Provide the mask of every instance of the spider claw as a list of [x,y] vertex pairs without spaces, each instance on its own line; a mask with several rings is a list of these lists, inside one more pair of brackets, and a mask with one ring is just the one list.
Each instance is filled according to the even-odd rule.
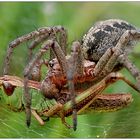
[[77,127],[74,126],[73,129],[75,132],[77,129]]
[[31,123],[28,119],[26,122],[27,127],[29,128]]
[[31,123],[31,119],[28,115],[26,121],[27,128],[28,127],[29,128]]
[[73,112],[73,130],[76,131],[77,127],[77,113],[75,109]]
[[28,108],[26,108],[26,124],[29,129],[31,122],[31,110]]
[[74,120],[73,122],[73,130],[76,131],[77,129],[77,124]]

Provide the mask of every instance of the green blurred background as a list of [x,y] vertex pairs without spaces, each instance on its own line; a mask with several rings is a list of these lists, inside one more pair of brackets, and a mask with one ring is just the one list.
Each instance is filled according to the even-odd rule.
[[[113,18],[122,19],[127,21],[133,24],[137,27],[140,27],[139,12],[140,14],[140,2],[1,2],[0,5],[0,75],[2,76],[3,67],[3,63],[6,52],[7,47],[9,42],[16,38],[33,30],[42,26],[48,26],[61,25],[68,29],[68,47],[75,40],[80,40],[84,34],[96,21],[108,19]],[[130,106],[119,111],[114,112],[106,113],[93,112],[85,115],[78,116],[78,128],[76,132],[66,129],[61,123],[60,118],[54,118],[47,122],[45,126],[40,126],[32,117],[32,126],[28,129],[25,124],[25,113],[23,112],[19,113],[13,112],[6,106],[4,101],[2,99],[3,93],[0,89],[1,102],[0,103],[0,138],[135,138],[140,137],[140,96],[134,90],[129,87],[123,82],[119,81],[107,89],[106,92],[131,92],[134,99]],[[15,50],[13,55],[12,60],[10,67],[10,73],[14,75],[22,76],[24,67],[27,61],[26,57],[28,53],[27,48],[28,42],[19,47]],[[140,68],[139,62],[140,57],[130,56],[130,59]],[[134,82],[136,82],[126,69],[121,72]],[[140,47],[138,47],[133,51],[140,52]],[[22,89],[18,90],[18,94],[22,94]],[[66,120],[71,123],[71,119],[70,117]]]

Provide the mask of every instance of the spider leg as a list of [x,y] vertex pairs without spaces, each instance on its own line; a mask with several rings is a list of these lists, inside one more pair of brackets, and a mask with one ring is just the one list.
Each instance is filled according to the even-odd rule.
[[29,60],[32,59],[33,54],[32,51],[32,50],[42,42],[46,40],[49,36],[49,34],[44,34],[46,35],[43,35],[39,37],[32,42],[28,48],[29,48]]
[[56,55],[59,62],[60,62],[60,66],[61,66],[64,73],[68,72],[67,71],[67,62],[64,54],[59,45],[56,41],[49,40],[43,44],[41,49],[39,51],[35,56],[29,63],[25,68],[24,71],[24,94],[25,102],[26,116],[27,126],[30,126],[31,118],[31,97],[29,93],[28,84],[29,76],[36,62],[40,60],[43,54],[47,52],[49,48],[53,48],[52,49]]
[[[68,82],[69,93],[71,97],[72,105],[73,114],[72,112],[73,118],[73,126],[70,126],[70,125],[66,123],[65,118],[63,111],[62,109],[60,112],[60,116],[63,124],[69,128],[74,128],[72,129],[76,130],[77,124],[77,117],[76,102],[75,100],[76,96],[74,88],[74,84],[73,82],[75,73],[76,73],[81,72],[79,73],[83,74],[83,62],[81,58],[82,54],[81,55],[80,44],[79,42],[74,42],[72,46],[72,49],[71,56],[68,60],[68,65],[66,59],[65,60],[65,56],[63,52],[59,46],[57,42],[54,42],[52,49],[56,55],[57,58],[62,69],[66,75]],[[51,110],[53,110],[52,107]],[[54,110],[53,113],[55,112]],[[78,72],[77,71],[78,69]],[[48,115],[48,112],[47,113]],[[50,114],[49,115],[50,117]]]
[[[32,50],[38,45],[42,42],[46,40],[48,38],[54,40],[59,41],[60,46],[62,49],[65,55],[66,55],[66,50],[67,36],[67,32],[65,28],[61,26],[56,26],[52,27],[53,32],[50,33],[52,34],[46,34],[39,37],[33,41],[29,47],[29,58],[31,58],[32,54]],[[54,58],[54,54],[52,50],[50,48],[50,60]],[[57,39],[57,35],[58,33],[60,34],[59,37],[59,39]]]
[[76,59],[74,63],[75,63],[76,67],[76,71],[75,69],[77,75],[82,76],[83,75],[83,71],[84,67],[83,60],[84,60],[81,48],[81,46],[80,42],[76,41],[74,42],[73,42],[71,50],[71,56],[74,57],[76,58],[74,59]]
[[[53,41],[51,49],[53,50],[53,52],[55,55],[61,67],[64,74],[68,73],[67,72],[68,65],[67,62],[65,55],[60,46],[56,41]],[[51,39],[50,42],[52,42]]]
[[[20,44],[25,42],[29,40],[35,39],[35,40],[31,45],[29,48],[31,51],[28,52],[31,54],[29,54],[31,58],[32,53],[32,49],[36,47],[34,46],[37,46],[41,41],[46,39],[48,37],[52,37],[54,35],[54,31],[55,33],[59,33],[59,31],[61,35],[61,31],[63,35],[64,34],[63,32],[67,32],[66,31],[64,28],[65,27],[60,26],[56,26],[54,27],[44,27],[40,28],[37,30],[27,34],[20,37],[19,37],[11,42],[8,47],[6,56],[4,64],[4,75],[8,74],[9,66],[9,65],[13,51],[13,49],[20,45]],[[63,47],[65,44],[66,40],[63,38],[62,40],[64,41],[63,43],[60,41]],[[62,36],[66,37],[68,35],[65,33],[66,34]]]
[[[41,76],[42,78],[41,72],[41,68],[43,64],[46,66],[48,66],[48,61],[45,59],[41,59],[37,61],[36,62],[33,68],[32,67],[32,72],[30,74],[29,79],[32,80],[37,81],[41,81]],[[41,36],[33,41],[28,48],[29,48],[29,60],[31,60],[33,56],[32,50],[36,47],[38,46],[36,45],[38,45],[42,42],[43,42],[47,39],[49,35],[47,34],[48,35]]]
[[[58,40],[61,48],[64,53],[65,54],[66,54],[66,50],[67,34],[66,29],[65,29],[61,26],[54,26],[56,27],[52,27],[53,32],[50,35],[48,34],[43,35],[39,37],[34,41],[32,43],[29,47],[29,59],[31,59],[32,55],[32,50],[38,45],[42,42],[43,42],[47,39],[49,38],[56,41]],[[38,62],[37,62],[33,69],[33,71],[31,73],[30,79],[33,80],[40,81],[41,79],[41,66],[44,64],[46,64],[45,61],[41,60]],[[55,57],[55,55],[51,47],[50,49],[50,60]],[[57,39],[57,34],[59,35],[59,39]]]
[[105,73],[107,72],[111,72],[116,64],[117,62],[118,60],[119,62],[118,58],[120,55],[124,53],[125,55],[125,49],[128,49],[125,47],[130,47],[126,45],[131,41],[135,40],[139,40],[140,38],[140,32],[139,32],[135,30],[129,30],[127,31],[122,35],[117,44],[113,49],[112,47],[113,54],[109,60],[105,67]]
[[7,51],[7,53],[4,64],[5,68],[4,66],[4,75],[7,74],[8,74],[9,65],[12,53],[13,53],[13,49],[15,48],[22,43],[27,41],[33,39],[42,35],[49,34],[52,32],[52,28],[48,27],[43,27],[41,28],[40,28],[37,30],[30,33],[17,38],[18,39],[13,40],[9,45]]
[[[59,43],[65,55],[67,55],[67,49],[66,51],[67,41],[67,30],[60,26],[59,28],[57,26],[57,31],[59,29],[60,31],[59,30],[60,34],[59,39]],[[56,28],[55,26],[54,28]]]
[[136,66],[131,62],[125,54],[123,54],[119,56],[119,60],[123,65],[124,67],[128,69],[128,72],[129,70],[131,74],[136,78],[137,82],[135,86],[136,86],[139,92],[140,92],[140,72]]
[[72,107],[73,113],[72,112],[73,122],[73,126],[74,132],[77,128],[77,114],[76,105],[76,101],[75,100],[76,96],[74,88],[73,77],[74,79],[73,75],[74,76],[72,72],[75,72],[71,70],[68,70],[67,76],[68,82],[69,91],[71,98],[72,103]]
[[[45,59],[40,59],[37,61],[36,62],[33,67],[31,73],[30,71],[29,79],[32,80],[37,81],[41,81],[41,76],[42,78],[41,72],[41,68],[43,64],[47,66],[48,66],[48,61]],[[32,42],[30,46],[29,47],[29,60],[31,60],[33,56],[32,50],[38,45],[42,42],[46,40],[45,39],[49,36],[47,35],[43,35],[45,36],[40,36],[42,37],[38,38]]]
[[[131,47],[127,45],[129,44],[128,43],[131,41],[138,40],[140,39],[140,32],[139,32],[135,30],[127,30],[121,37],[118,42],[116,46],[113,48],[109,48],[112,50],[110,51],[111,50],[107,50],[103,56],[102,56],[98,63],[97,62],[97,66],[95,68],[95,72],[97,73],[93,73],[96,77],[96,74],[100,73],[100,76],[104,76],[109,73],[112,72],[112,71],[116,65],[118,62],[119,64],[119,56],[124,53],[125,53],[125,52],[127,48],[125,47]],[[102,65],[102,63],[104,65],[104,69]],[[103,68],[102,72],[101,69],[102,67]],[[105,60],[103,59],[102,58],[103,57],[104,59],[105,57]],[[101,68],[100,67],[98,66],[101,66]],[[112,55],[111,53],[112,52]]]
[[[71,96],[73,111],[73,129],[76,130],[77,124],[77,118],[75,98],[76,95],[75,95],[73,79],[74,78],[75,70],[77,73],[77,69],[79,73],[83,74],[82,55],[80,48],[80,43],[78,42],[74,42],[72,46],[72,50],[70,59],[69,59],[67,64],[67,61],[65,57],[64,53],[57,42],[54,42],[52,49],[57,58],[60,65],[63,71],[67,78],[68,82],[69,91]],[[62,117],[62,121],[65,125],[66,124],[65,120],[63,118],[65,117]],[[63,114],[62,112],[61,114]],[[69,66],[68,64],[69,63]]]
[[[54,26],[53,29],[54,33],[53,31],[53,34],[51,34],[51,39],[57,41],[59,44],[64,54],[66,55],[66,51],[67,39],[67,33],[66,29],[61,26]],[[55,55],[52,49],[50,49],[50,60],[56,57],[55,56]],[[57,36],[58,33],[58,38]]]
[[[73,113],[72,112],[73,120],[73,126],[74,132],[77,128],[77,114],[76,99],[75,101],[76,95],[74,87],[74,76],[77,72],[77,74],[81,74],[82,76],[83,72],[83,62],[82,55],[80,47],[80,43],[78,41],[74,41],[72,45],[71,56],[69,60],[69,66],[67,72],[67,74],[68,86],[71,98],[72,103],[72,107]],[[63,122],[65,122],[64,119]]]
[[112,53],[113,53],[111,48],[107,49],[107,50],[104,54],[99,60],[95,67],[93,75],[95,75],[95,76],[99,74],[104,68],[107,63],[112,55]]

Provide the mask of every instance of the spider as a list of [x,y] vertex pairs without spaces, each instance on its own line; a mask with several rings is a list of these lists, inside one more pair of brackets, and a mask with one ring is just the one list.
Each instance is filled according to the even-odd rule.
[[[76,130],[77,124],[77,108],[75,99],[77,94],[75,93],[78,85],[87,83],[87,89],[92,85],[94,85],[110,74],[110,73],[118,71],[124,67],[128,69],[132,75],[136,78],[137,82],[134,86],[136,90],[140,92],[140,73],[136,66],[129,60],[127,56],[131,52],[136,40],[139,40],[140,36],[140,32],[133,26],[127,22],[122,20],[116,19],[107,20],[98,22],[92,27],[89,30],[84,36],[81,42],[77,41],[73,42],[71,50],[71,55],[67,56],[66,50],[67,42],[67,32],[65,28],[61,26],[49,27],[44,27],[30,33],[22,36],[16,39],[9,44],[5,61],[4,70],[4,76],[8,74],[9,65],[13,49],[22,43],[29,40],[33,40],[29,47],[29,51],[30,53],[29,58],[32,58],[27,65],[24,70],[24,93],[26,104],[26,114],[27,126],[30,126],[31,112],[31,97],[29,93],[28,84],[29,79],[35,80],[39,81],[41,76],[40,69],[42,64],[49,65],[50,69],[51,77],[48,72],[47,75],[41,84],[41,91],[46,98],[51,99],[58,99],[62,90],[66,87],[70,91],[66,94],[70,95],[72,105],[73,123],[73,129]],[[90,63],[96,63],[94,70],[88,71],[88,77],[84,69],[84,61],[88,61]],[[50,49],[51,61],[43,60],[41,59],[42,55]],[[40,44],[43,46],[39,50],[35,56],[32,56],[32,49],[33,49]],[[54,71],[55,75],[52,76]],[[56,65],[58,65],[56,69],[55,68]],[[82,88],[82,86],[79,87]]]

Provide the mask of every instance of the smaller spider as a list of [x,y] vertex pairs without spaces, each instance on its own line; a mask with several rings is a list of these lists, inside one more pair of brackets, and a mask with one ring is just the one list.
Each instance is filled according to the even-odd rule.
[[[34,71],[38,77],[40,77],[40,70],[42,63],[40,63],[42,55],[50,49],[52,58],[55,56],[57,60],[60,67],[58,74],[60,71],[63,75],[60,80],[58,75],[53,75],[51,80],[48,72],[46,78],[42,82],[41,86],[41,90],[46,98],[53,99],[51,98],[57,99],[57,96],[60,95],[61,91],[64,87],[67,87],[72,101],[73,117],[73,127],[76,131],[77,121],[77,108],[75,99],[76,95],[75,90],[78,84],[82,84],[83,85],[87,83],[88,86],[85,88],[87,89],[92,85],[94,85],[113,72],[119,71],[121,68],[126,67],[137,80],[137,84],[135,85],[135,89],[140,92],[140,73],[138,69],[134,65],[127,57],[128,53],[132,51],[133,42],[140,39],[140,32],[133,26],[126,22],[122,20],[110,19],[112,20],[108,20],[99,22],[92,27],[83,38],[82,45],[77,41],[72,44],[71,55],[68,57],[66,57],[67,33],[65,29],[61,26],[51,27],[44,27],[30,33],[26,35],[20,37],[10,43],[8,48],[6,57],[5,62],[4,75],[8,74],[8,70],[11,56],[14,47],[15,48],[20,44],[29,40],[34,40],[29,47],[29,51],[33,49],[41,43],[42,43],[42,46],[35,56],[32,56],[32,51],[30,51],[30,57],[32,58],[27,65],[24,70],[24,94],[26,103],[27,125],[30,126],[31,112],[31,97],[29,93],[28,86],[28,80],[30,77],[34,80],[40,80],[40,78],[33,78],[37,76],[30,76]],[[84,63],[85,59],[92,63],[96,63],[94,70],[88,72],[88,79],[86,76],[87,73],[84,72]],[[42,62],[45,64],[53,68],[55,62],[54,59],[50,62],[46,60]],[[57,76],[60,81],[59,83],[58,80],[54,80]],[[53,72],[50,73],[53,74]]]

